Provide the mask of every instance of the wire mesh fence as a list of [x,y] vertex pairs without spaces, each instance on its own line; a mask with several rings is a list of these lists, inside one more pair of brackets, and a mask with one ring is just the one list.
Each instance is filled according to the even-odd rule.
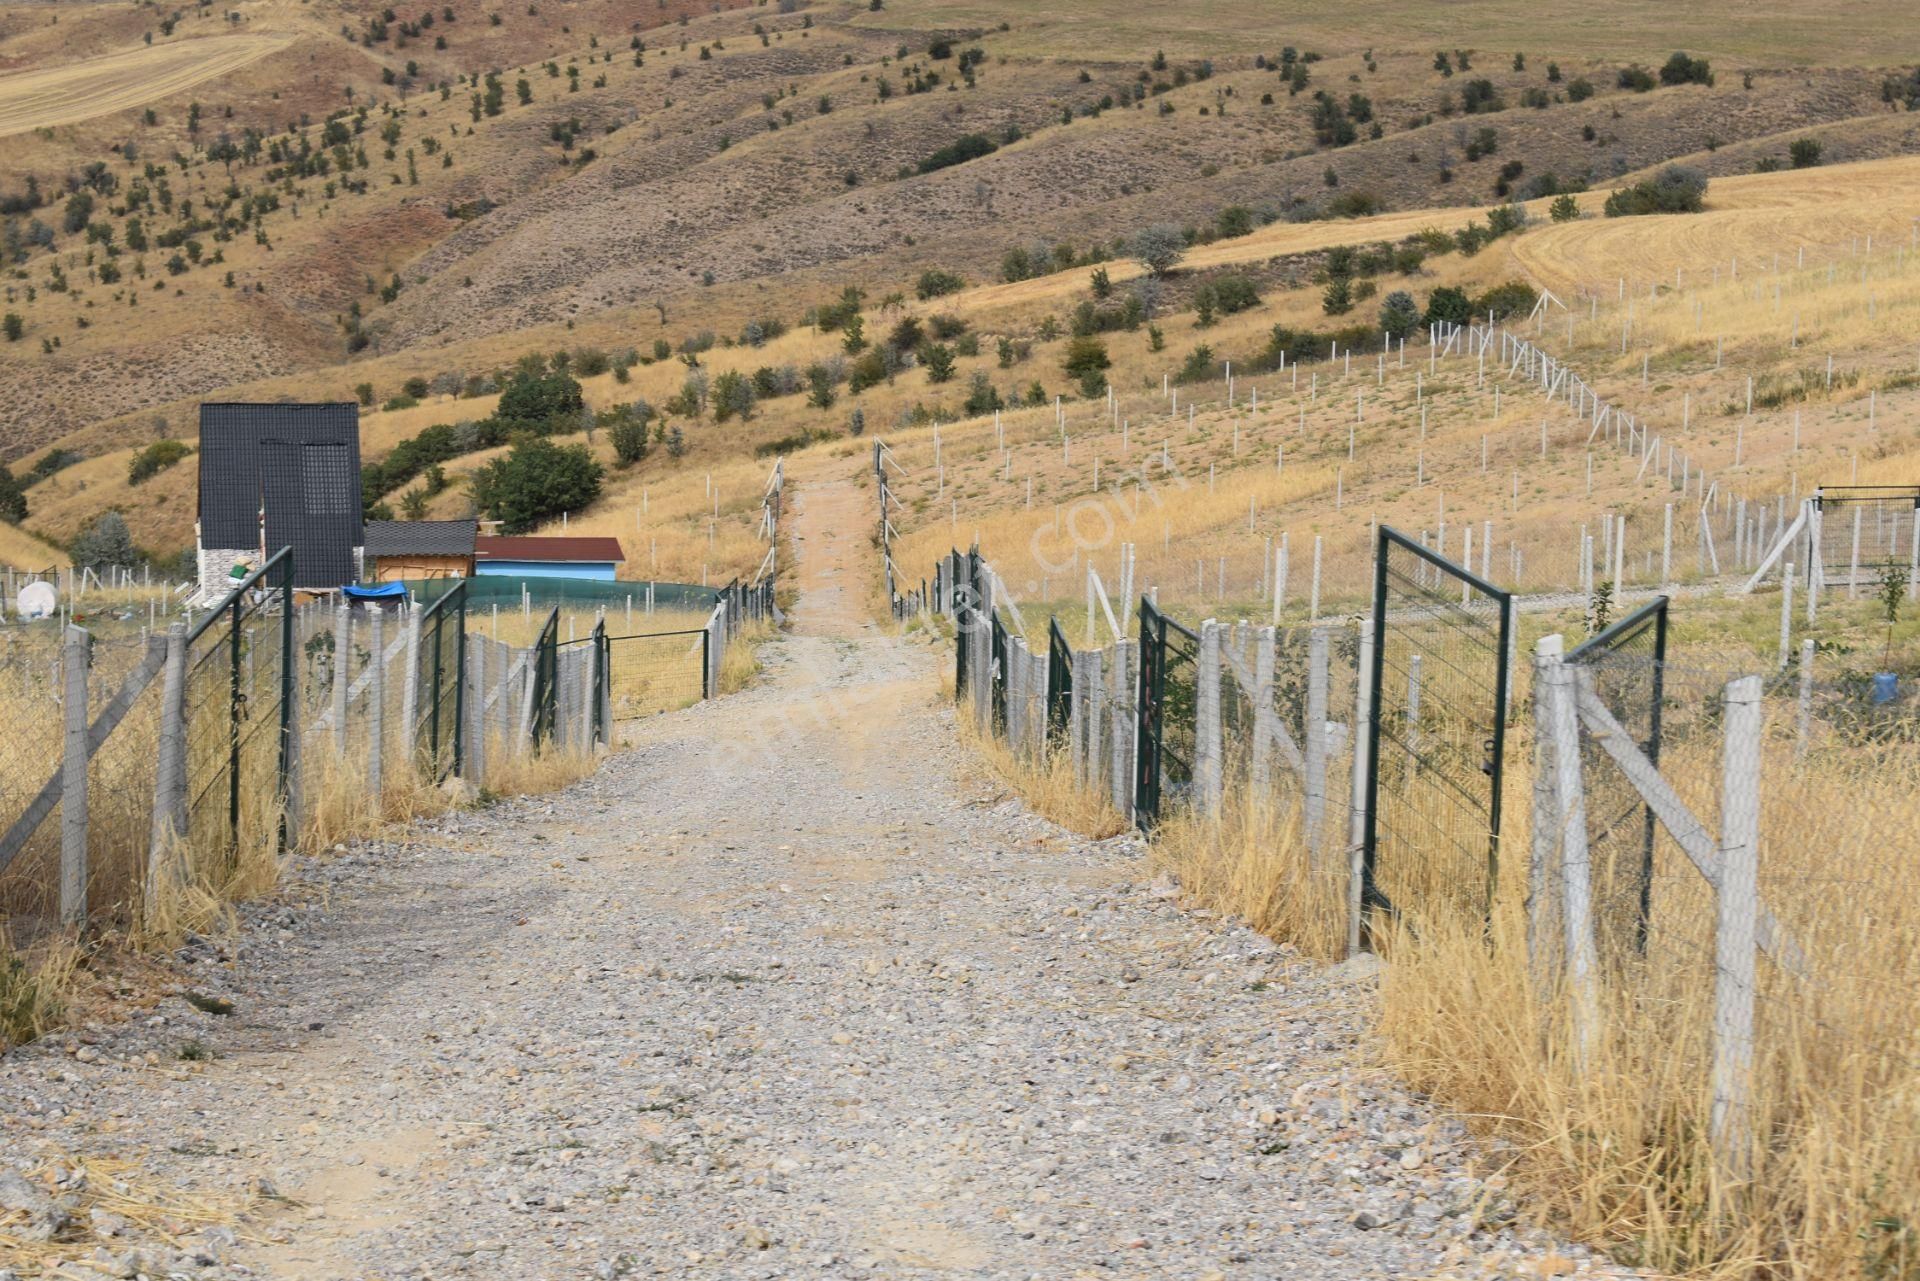
[[607,636],[607,658],[612,715],[615,722],[632,720],[688,706],[707,697],[708,648],[712,635],[703,629]]
[[415,675],[414,716],[419,768],[436,783],[460,771],[463,740],[460,732],[466,652],[466,596],[464,580],[423,609],[417,624],[418,650]]

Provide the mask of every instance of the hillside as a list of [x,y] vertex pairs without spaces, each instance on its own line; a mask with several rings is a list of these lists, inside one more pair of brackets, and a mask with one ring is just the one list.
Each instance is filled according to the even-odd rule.
[[[1670,45],[1547,22],[1513,48],[1462,50],[1436,32],[1370,48],[1328,24],[1254,38],[1232,7],[1181,5],[1106,25],[1098,42],[1075,37],[1045,5],[756,5],[699,12],[570,4],[527,15],[454,6],[389,20],[370,5],[317,12],[266,0],[219,19],[202,10],[171,21],[133,6],[0,8],[0,121],[18,129],[0,161],[13,270],[3,306],[22,320],[20,341],[0,344],[0,438],[15,465],[54,443],[88,456],[192,431],[194,403],[216,397],[346,397],[368,382],[383,403],[411,376],[457,383],[540,350],[673,348],[701,335],[794,327],[851,281],[882,302],[934,268],[982,287],[1003,277],[1009,250],[1045,262],[1042,278],[980,292],[1005,332],[1035,338],[1022,290],[1061,291],[1055,247],[1097,262],[1140,227],[1169,219],[1217,235],[1221,211],[1245,208],[1260,229],[1196,248],[1193,265],[1274,257],[1460,222],[1502,197],[1613,183],[1680,155],[1716,174],[1714,204],[1742,198],[1724,176],[1783,161],[1789,141],[1817,135],[1826,163],[1913,151],[1916,131],[1882,83],[1906,75],[1835,22],[1806,31],[1750,23],[1728,44],[1711,14],[1690,14],[1695,55],[1713,58],[1712,82],[1624,89],[1620,67],[1659,67]],[[158,491],[129,506],[138,538],[159,550],[182,545],[182,529]],[[1518,12],[1481,4],[1485,43],[1518,36]],[[49,492],[44,530],[69,537],[80,514]],[[987,154],[941,166],[941,148],[977,134]],[[1323,219],[1370,209],[1408,211],[1398,219]]]

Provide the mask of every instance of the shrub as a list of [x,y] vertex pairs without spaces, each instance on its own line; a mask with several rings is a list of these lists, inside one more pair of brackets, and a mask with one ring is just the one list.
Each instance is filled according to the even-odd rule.
[[922,273],[916,284],[916,296],[923,301],[953,293],[965,288],[965,281],[960,276],[938,269],[931,269]]
[[74,566],[95,569],[131,566],[137,558],[125,520],[117,511],[107,511],[99,516],[81,533],[75,537],[69,548],[69,554]]
[[928,318],[927,325],[934,337],[941,340],[950,340],[958,337],[966,332],[967,322],[959,316],[948,314],[936,314]]
[[1690,166],[1670,165],[1653,178],[1613,192],[1605,202],[1604,211],[1608,217],[1701,211],[1709,180],[1704,172]]
[[1582,102],[1592,97],[1594,92],[1594,86],[1584,77],[1578,77],[1567,83],[1566,94],[1569,101],[1575,103]]
[[29,513],[27,497],[9,468],[0,463],[0,519],[13,524],[18,524],[26,519]]
[[417,376],[406,379],[403,383],[403,394],[417,403],[429,394],[430,386],[429,380],[424,377]]
[[1189,353],[1176,375],[1176,381],[1184,384],[1209,380],[1215,376],[1215,365],[1214,354],[1210,346],[1202,344]]
[[1379,314],[1381,330],[1389,337],[1400,338],[1413,331],[1420,324],[1421,314],[1413,296],[1407,291],[1397,290],[1388,294],[1383,303]]
[[1472,314],[1478,318],[1491,314],[1495,321],[1531,312],[1538,299],[1538,293],[1529,285],[1520,281],[1509,281],[1493,287],[1475,299],[1472,305]]
[[1186,236],[1180,228],[1172,224],[1158,224],[1141,230],[1132,237],[1129,246],[1129,253],[1149,274],[1156,277],[1164,275],[1174,267],[1184,255],[1186,247]]
[[1328,281],[1323,291],[1322,303],[1323,311],[1329,315],[1340,315],[1351,311],[1353,304],[1353,291],[1351,279],[1344,277],[1336,277]]
[[725,422],[736,415],[744,421],[751,418],[755,402],[755,392],[751,378],[737,371],[729,370],[721,373],[713,379],[710,398],[716,422]]
[[837,396],[835,379],[831,370],[825,365],[817,363],[808,367],[805,375],[808,387],[808,404],[815,408],[824,409],[832,407]]
[[1571,193],[1563,193],[1556,197],[1550,208],[1551,221],[1561,223],[1578,219],[1580,212],[1578,202]]
[[1817,140],[1808,138],[1794,140],[1789,146],[1789,158],[1793,167],[1798,169],[1818,166],[1821,162],[1822,146]]
[[23,335],[25,326],[23,318],[16,313],[8,312],[0,320],[0,329],[4,329],[4,334],[8,342],[18,342]]
[[951,380],[955,371],[955,358],[952,349],[938,342],[929,342],[920,349],[919,357],[927,372],[928,381],[937,385]]
[[986,373],[982,371],[973,374],[970,378],[969,393],[963,405],[964,411],[969,415],[978,416],[990,413],[1003,407],[1002,398]]
[[1661,84],[1670,86],[1694,83],[1711,86],[1714,82],[1707,59],[1690,58],[1685,52],[1674,52],[1658,73]]
[[572,425],[577,421],[584,404],[579,383],[570,375],[560,372],[542,375],[523,369],[516,372],[503,387],[495,415],[509,431],[524,430],[543,434]]
[[1619,87],[1636,92],[1647,92],[1655,88],[1656,82],[1652,73],[1638,64],[1633,64],[1620,70],[1617,79]]
[[474,474],[472,489],[475,504],[488,518],[502,522],[502,531],[509,534],[524,533],[546,518],[585,507],[599,497],[604,470],[583,445],[560,446],[540,436],[520,439],[507,456],[491,461]]
[[1373,193],[1366,191],[1349,191],[1333,198],[1327,205],[1328,217],[1341,219],[1365,217],[1378,213],[1382,207],[1380,199]]
[[618,465],[622,467],[630,466],[644,459],[648,445],[649,420],[653,417],[651,408],[644,401],[615,407],[596,415],[596,422],[608,429]]
[[1100,374],[1112,366],[1106,345],[1093,336],[1075,337],[1069,341],[1063,355],[1063,370],[1071,379],[1084,380],[1089,373]]
[[1465,323],[1474,310],[1464,291],[1452,286],[1442,286],[1433,290],[1429,296],[1425,322],[1430,327],[1442,322],[1456,324]]
[[917,173],[924,175],[944,168],[956,166],[992,153],[998,149],[998,144],[983,134],[968,134],[937,150],[921,160],[917,167]]
[[191,453],[191,448],[179,440],[164,439],[152,443],[136,453],[129,462],[128,479],[129,486],[137,486],[161,471],[167,469]]
[[355,386],[355,395],[359,404],[364,407],[371,406],[374,400],[374,389],[371,383],[363,382]]
[[1257,306],[1260,300],[1255,283],[1249,278],[1238,275],[1226,275],[1204,283],[1196,293],[1196,305],[1203,300],[1212,309],[1223,315],[1232,315]]

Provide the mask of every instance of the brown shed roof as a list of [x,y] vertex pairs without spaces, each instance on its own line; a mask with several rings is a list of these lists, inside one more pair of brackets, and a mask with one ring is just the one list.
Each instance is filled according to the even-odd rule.
[[511,560],[557,562],[624,562],[624,556],[619,540],[611,537],[576,536],[480,536],[475,539],[475,553],[478,560]]

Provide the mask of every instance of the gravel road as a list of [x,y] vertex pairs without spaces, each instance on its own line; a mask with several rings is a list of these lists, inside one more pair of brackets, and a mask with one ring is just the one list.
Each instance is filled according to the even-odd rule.
[[184,948],[179,989],[234,1002],[223,1016],[171,995],[144,1017],[56,1038],[0,1062],[0,1167],[24,1171],[59,1153],[134,1162],[140,1188],[253,1203],[240,1223],[165,1239],[104,1209],[75,1222],[102,1235],[86,1275],[309,1278],[912,1277],[1366,1278],[1551,1276],[1603,1271],[1600,1260],[1512,1227],[1499,1179],[1478,1177],[1465,1134],[1364,1064],[1368,975],[1309,964],[1238,924],[1183,907],[1129,838],[1091,844],[1028,814],[958,749],[931,648],[893,639],[860,618],[868,490],[824,482],[801,488],[795,531],[803,594],[790,635],[765,646],[765,679],[750,692],[636,726],[632,746],[569,791],[448,817],[396,839],[305,864],[277,903],[249,910],[243,930]]

